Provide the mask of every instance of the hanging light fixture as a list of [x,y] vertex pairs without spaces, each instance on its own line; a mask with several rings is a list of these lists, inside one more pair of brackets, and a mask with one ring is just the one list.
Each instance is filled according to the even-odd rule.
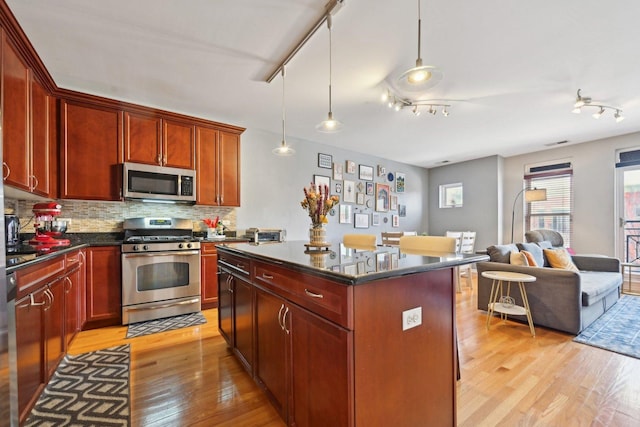
[[409,91],[423,91],[436,85],[442,79],[443,75],[440,70],[433,66],[424,65],[421,56],[421,15],[420,0],[418,0],[418,55],[415,66],[402,73],[397,80],[398,88]]
[[428,108],[427,112],[434,116],[437,112],[437,108],[442,108],[442,115],[445,117],[449,116],[449,109],[451,106],[447,100],[414,100],[394,95],[389,89],[381,96],[381,100],[391,109],[398,111],[410,107],[415,116],[420,116],[420,111],[419,107],[423,107]]
[[329,31],[329,110],[327,119],[319,123],[316,128],[319,132],[328,133],[334,133],[340,131],[342,127],[342,123],[333,117],[332,108],[332,18],[329,12],[326,17],[327,26]]
[[603,103],[593,101],[590,97],[583,97],[581,94],[581,89],[578,89],[577,94],[576,101],[574,104],[572,112],[576,114],[580,114],[583,108],[588,108],[593,107],[599,109],[594,113],[592,115],[593,118],[598,119],[605,113],[607,109],[615,111],[614,116],[615,121],[618,123],[624,120],[624,116],[622,114],[622,110],[621,108],[603,104]]
[[295,154],[295,150],[289,146],[286,142],[285,137],[285,124],[286,120],[285,107],[285,68],[283,65],[281,69],[282,81],[282,138],[281,145],[273,149],[272,153],[279,156],[291,156]]

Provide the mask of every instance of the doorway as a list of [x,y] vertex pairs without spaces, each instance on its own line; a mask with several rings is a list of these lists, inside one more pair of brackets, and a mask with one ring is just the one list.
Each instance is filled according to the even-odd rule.
[[617,256],[622,262],[636,264],[640,266],[640,165],[634,165],[630,166],[622,167],[617,168],[618,182],[617,194],[618,220],[618,233]]

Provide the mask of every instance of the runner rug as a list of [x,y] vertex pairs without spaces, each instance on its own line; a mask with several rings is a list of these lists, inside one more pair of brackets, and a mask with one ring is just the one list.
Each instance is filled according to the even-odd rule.
[[623,295],[618,302],[599,318],[581,332],[578,336],[574,338],[574,341],[640,359],[640,297],[627,295]]
[[119,346],[73,356],[68,355],[63,359],[41,395],[23,426],[129,426],[130,421],[129,400],[129,375],[130,357],[129,344]]
[[132,338],[155,333],[178,329],[203,324],[207,322],[205,316],[200,312],[165,318],[131,324],[128,327],[126,338]]

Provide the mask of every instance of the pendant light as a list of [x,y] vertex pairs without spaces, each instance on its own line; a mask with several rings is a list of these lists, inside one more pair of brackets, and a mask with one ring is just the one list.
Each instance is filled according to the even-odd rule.
[[330,13],[326,15],[326,20],[329,31],[329,110],[327,119],[321,122],[316,126],[316,130],[320,132],[327,133],[334,133],[340,131],[342,127],[342,123],[338,120],[334,119],[332,111],[332,97],[331,99],[332,91],[332,79],[331,81],[332,73],[332,18]]
[[281,145],[273,149],[272,153],[279,156],[291,156],[295,154],[295,150],[288,145],[287,144],[285,138],[285,123],[286,119],[285,110],[285,68],[283,65],[281,69],[282,79],[282,138]]
[[397,81],[397,83],[400,89],[408,91],[423,91],[436,85],[442,79],[443,75],[441,71],[435,67],[424,65],[421,56],[421,19],[420,0],[418,0],[418,56],[415,67],[413,67],[401,74]]

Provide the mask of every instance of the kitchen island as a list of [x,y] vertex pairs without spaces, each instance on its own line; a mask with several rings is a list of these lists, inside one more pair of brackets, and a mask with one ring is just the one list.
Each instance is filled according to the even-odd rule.
[[220,275],[219,286],[219,329],[236,356],[265,392],[288,425],[303,426],[456,426],[456,388],[455,291],[454,280],[457,266],[487,260],[487,255],[467,254],[406,254],[393,247],[376,247],[360,250],[345,247],[339,242],[333,243],[328,250],[309,250],[301,240],[276,244],[257,245],[248,243],[218,245]]

